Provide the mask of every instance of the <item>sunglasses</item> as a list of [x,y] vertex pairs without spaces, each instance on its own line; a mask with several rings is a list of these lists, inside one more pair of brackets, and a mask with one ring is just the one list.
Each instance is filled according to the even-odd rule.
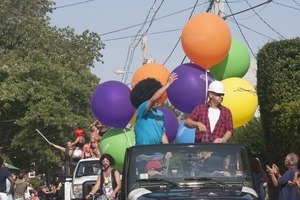
[[221,93],[212,93],[216,96],[220,96],[218,97],[223,96],[225,95]]
[[103,160],[102,163],[109,163],[109,160]]

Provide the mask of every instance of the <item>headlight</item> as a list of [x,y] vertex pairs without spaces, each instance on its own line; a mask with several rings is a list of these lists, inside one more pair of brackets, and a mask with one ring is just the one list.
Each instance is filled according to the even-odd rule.
[[82,198],[82,194],[83,196],[82,192],[83,194],[82,189],[82,185],[74,185],[73,188],[73,194],[75,198]]

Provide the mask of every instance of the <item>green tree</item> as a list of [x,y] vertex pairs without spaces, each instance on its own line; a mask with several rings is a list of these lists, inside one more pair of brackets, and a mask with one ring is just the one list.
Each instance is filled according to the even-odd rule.
[[229,143],[235,143],[244,144],[249,150],[252,157],[256,157],[260,158],[261,161],[265,161],[266,157],[264,135],[262,130],[260,117],[253,117],[248,123],[242,126],[235,129],[233,134],[229,141]]
[[0,114],[0,145],[2,149],[2,153],[7,155],[15,165],[22,169],[29,169],[32,161],[36,162],[36,169],[41,172],[46,172],[56,171],[61,161],[64,157],[63,153],[50,147],[36,131],[37,128],[52,142],[65,147],[68,140],[74,136],[73,132],[79,126],[86,128],[93,119],[90,107],[90,99],[93,91],[99,82],[98,78],[90,72],[90,67],[94,67],[94,61],[102,61],[101,49],[105,48],[98,33],[91,33],[87,30],[79,35],[75,34],[73,29],[68,27],[61,29],[51,27],[47,13],[52,11],[53,2],[48,0],[39,0],[35,1],[25,0],[2,0],[0,4],[0,86],[1,93],[0,105],[10,105],[10,108]]
[[300,132],[300,101],[299,97],[300,89],[299,83],[300,77],[300,38],[291,39],[271,42],[265,45],[257,54],[257,89],[263,130],[266,143],[267,157],[270,163],[276,163],[283,168],[283,160],[286,154],[290,152],[295,152],[299,154]]

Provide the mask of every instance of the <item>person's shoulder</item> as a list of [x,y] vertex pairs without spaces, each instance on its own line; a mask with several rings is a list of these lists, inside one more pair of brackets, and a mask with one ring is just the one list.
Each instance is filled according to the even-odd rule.
[[1,172],[5,174],[9,174],[10,177],[11,174],[7,167],[1,167],[0,169],[0,173]]

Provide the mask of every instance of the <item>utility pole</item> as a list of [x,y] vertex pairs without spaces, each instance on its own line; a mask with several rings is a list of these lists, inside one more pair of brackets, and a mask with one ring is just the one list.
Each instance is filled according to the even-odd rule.
[[148,43],[147,38],[148,37],[144,36],[143,35],[141,44],[142,54],[142,63],[143,65],[147,63],[148,59],[147,56],[147,45]]
[[220,17],[223,17],[224,15],[224,0],[214,0],[214,13]]

